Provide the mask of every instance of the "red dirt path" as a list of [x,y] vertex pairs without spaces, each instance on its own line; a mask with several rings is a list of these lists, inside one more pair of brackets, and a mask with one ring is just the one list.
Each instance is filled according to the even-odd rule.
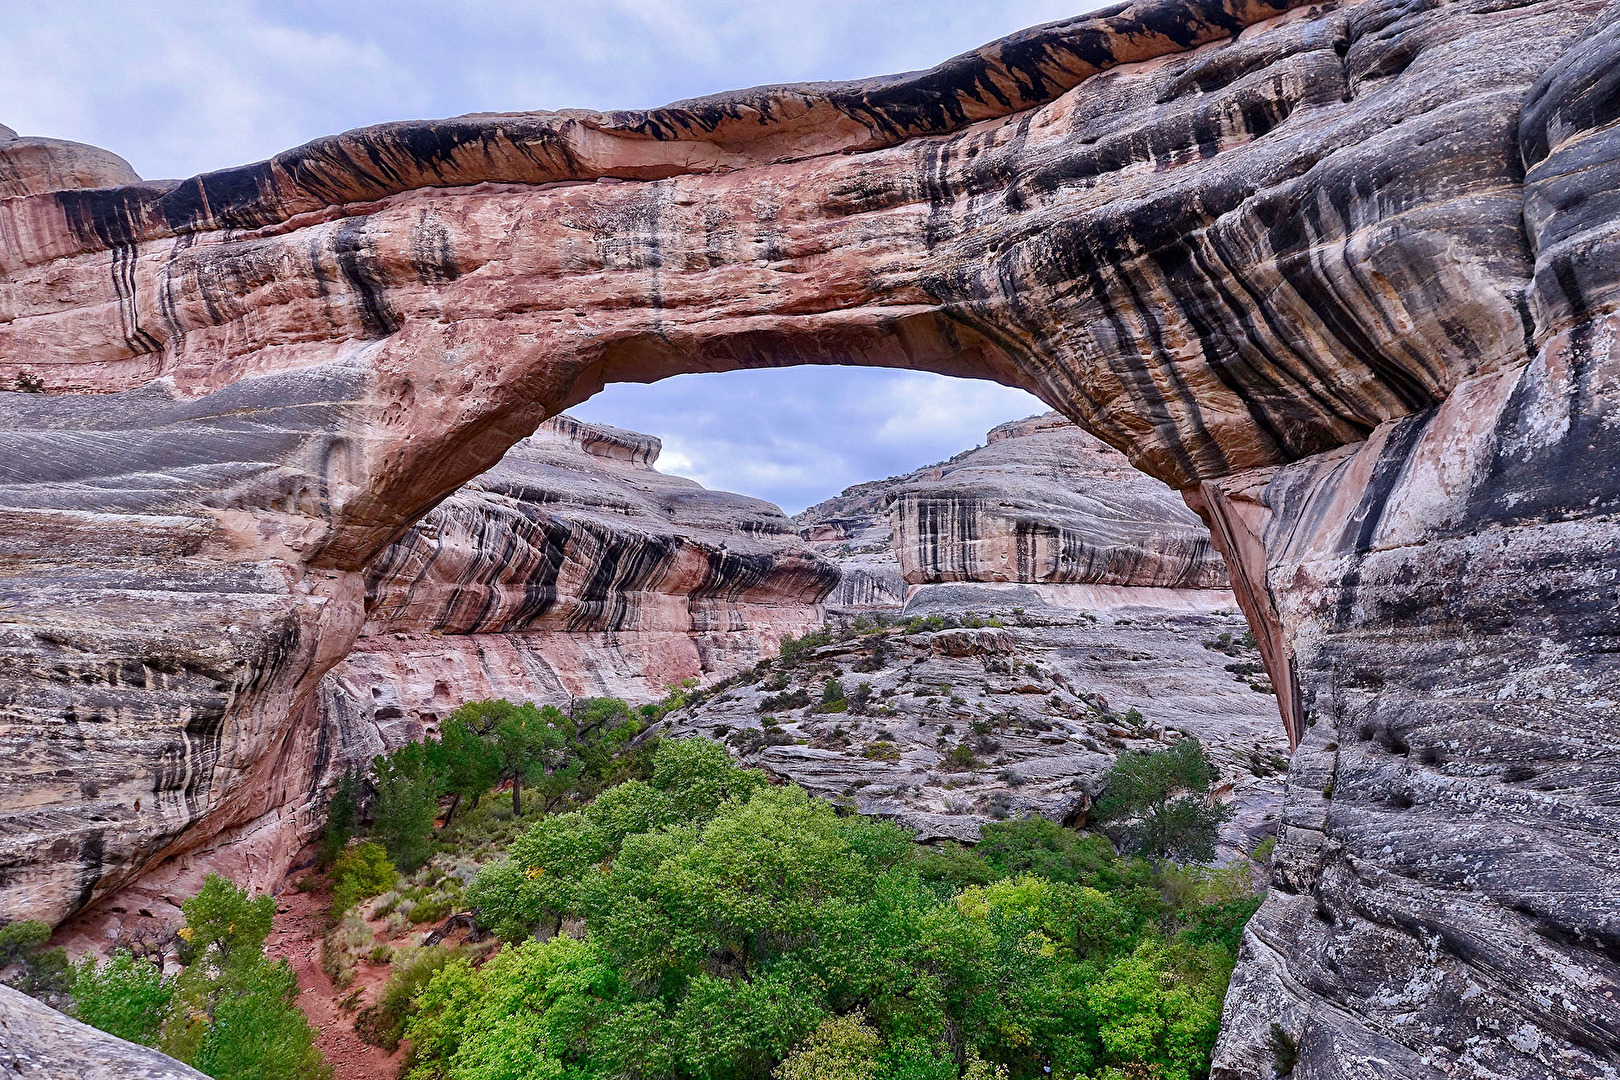
[[342,1011],[337,1002],[358,988],[364,988],[362,1005],[371,1003],[390,977],[389,965],[360,962],[353,985],[339,992],[320,965],[330,898],[324,891],[302,893],[293,889],[293,878],[289,877],[276,897],[277,908],[266,950],[272,958],[285,957],[297,975],[300,1007],[319,1034],[316,1045],[334,1071],[334,1080],[395,1080],[404,1057],[403,1047],[391,1055],[362,1041],[352,1030],[353,1014]]

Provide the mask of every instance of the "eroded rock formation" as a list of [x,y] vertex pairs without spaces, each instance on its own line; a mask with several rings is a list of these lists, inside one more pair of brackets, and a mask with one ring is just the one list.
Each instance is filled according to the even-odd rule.
[[155,1050],[133,1044],[72,1019],[6,985],[0,983],[0,1073],[15,1080],[206,1080],[205,1075]]
[[1225,588],[1226,567],[1211,546],[1207,530],[1173,490],[1131,468],[1125,457],[1055,412],[999,425],[988,433],[984,445],[905,475],[856,485],[794,517],[806,542],[839,565],[842,579],[826,603],[835,611],[901,610],[910,586],[954,581],[1114,585],[1179,589]]
[[351,652],[322,682],[322,706],[342,729],[374,726],[389,746],[419,735],[464,701],[490,697],[563,705],[572,697],[608,695],[639,701],[658,699],[673,683],[721,677],[773,654],[783,634],[800,635],[821,624],[820,601],[838,582],[838,570],[799,544],[795,527],[773,504],[704,487],[654,470],[661,444],[652,437],[561,417],[548,421],[491,470],[454,493],[373,561],[367,572],[368,619]]
[[0,400],[4,586],[0,905],[59,919],[163,857],[226,834],[256,835],[310,778],[280,767],[319,737],[315,687],[361,632],[367,566],[413,522],[550,416],[613,380],[804,362],[887,364],[994,378],[1030,390],[1179,491],[1210,521],[1298,739],[1276,887],[1247,939],[1219,1051],[1220,1076],[1262,1076],[1274,1066],[1271,1023],[1301,1047],[1297,1076],[1612,1076],[1620,1064],[1616,751],[1614,385],[1616,92],[1620,19],[1603,0],[1156,0],[1019,34],[926,72],[861,83],[765,88],[643,112],[484,116],[365,129],[192,181],[110,187],[74,147],[41,144],[9,168],[0,213],[0,372],[31,389]]

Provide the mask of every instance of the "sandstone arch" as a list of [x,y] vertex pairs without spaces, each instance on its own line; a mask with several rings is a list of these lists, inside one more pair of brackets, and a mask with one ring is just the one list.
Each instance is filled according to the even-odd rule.
[[363,566],[391,537],[541,421],[611,380],[784,363],[854,361],[980,375],[1029,389],[1175,487],[1211,522],[1266,651],[1298,752],[1275,889],[1248,937],[1218,1063],[1228,1076],[1264,1075],[1269,1024],[1284,1024],[1320,1075],[1437,1076],[1450,1068],[1597,1076],[1620,1066],[1615,733],[1613,455],[1613,62],[1618,22],[1597,0],[1354,0],[1158,0],[1030,30],[926,72],[860,83],[761,88],[640,113],[500,115],[382,126],[319,141],[263,163],[170,184],[131,183],[105,155],[43,139],[0,141],[0,375],[43,379],[45,394],[0,393],[4,702],[0,893],[9,912],[59,919],[170,853],[227,839],[268,875],[304,824],[284,817],[336,747],[313,727],[309,692],[360,627]]

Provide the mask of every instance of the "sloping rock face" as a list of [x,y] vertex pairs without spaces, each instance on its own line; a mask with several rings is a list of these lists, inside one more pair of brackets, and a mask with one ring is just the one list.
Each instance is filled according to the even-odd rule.
[[322,708],[344,729],[374,727],[388,746],[420,735],[463,701],[491,697],[565,705],[570,697],[606,695],[649,701],[682,680],[720,678],[774,653],[783,634],[800,635],[822,623],[820,601],[838,582],[837,569],[802,546],[792,523],[768,502],[705,488],[653,470],[661,445],[652,437],[563,418],[549,420],[485,474],[454,493],[374,560],[367,572],[368,619],[350,654],[321,684]]
[[895,553],[894,532],[888,511],[893,484],[906,480],[906,476],[854,485],[834,497],[810,507],[793,517],[805,542],[819,554],[835,562],[841,571],[839,583],[825,601],[829,613],[898,612],[904,607],[908,588]]
[[[1244,856],[1276,828],[1289,746],[1255,651],[1242,644],[1247,634],[1206,528],[1172,489],[1131,468],[1126,458],[1054,412],[997,426],[981,446],[901,477],[858,485],[796,517],[806,541],[839,564],[844,578],[828,604],[846,627],[840,637],[803,662],[778,663],[669,718],[673,733],[722,736],[745,761],[825,796],[850,800],[862,813],[894,819],[926,839],[976,840],[985,821],[1032,812],[1063,822],[1081,821],[1120,752],[1190,735],[1203,741],[1223,770],[1224,792],[1239,812],[1222,837],[1222,857]],[[879,614],[966,623],[949,629],[868,629]],[[822,707],[828,678],[867,700],[848,709]]]
[[839,565],[843,578],[826,603],[834,611],[899,610],[904,607],[909,586],[954,581],[1095,584],[1202,589],[1227,587],[1225,565],[1211,544],[1206,527],[1173,490],[1132,468],[1125,457],[1055,412],[999,425],[987,434],[985,445],[902,476],[856,485],[794,517],[806,542]]
[[1181,493],[1211,525],[1301,751],[1294,768],[1274,890],[1246,943],[1219,1052],[1220,1076],[1261,1076],[1275,1067],[1271,1023],[1301,1047],[1296,1074],[1339,1077],[1611,1076],[1620,1065],[1614,897],[1620,896],[1613,633],[1616,271],[1614,85],[1620,18],[1604,0],[1145,1],[1020,33],[925,72],[857,83],[762,88],[643,112],[524,114],[381,126],[313,143],[259,164],[173,183],[94,187],[95,168],[36,169],[0,205],[0,374],[38,392],[0,396],[1,663],[0,910],[60,919],[160,859],[234,831],[253,836],[310,780],[289,766],[320,741],[316,688],[362,630],[367,566],[426,512],[551,416],[611,381],[804,361],[890,365],[990,378],[1028,389]]
[[72,1019],[6,985],[0,984],[0,1073],[16,1080],[206,1080],[205,1075],[159,1052],[120,1039]]
[[986,445],[909,479],[893,489],[890,509],[899,564],[906,581],[919,584],[952,581],[1093,584],[1180,589],[1225,588],[1225,566],[1211,545],[1207,528],[1165,485],[1131,468],[1125,457],[1055,413],[998,426],[988,434]]
[[[944,585],[919,589],[906,611],[968,624],[957,628],[849,630],[795,663],[775,661],[699,705],[669,715],[670,733],[724,739],[745,763],[915,831],[919,839],[977,840],[983,823],[1028,813],[1081,824],[1110,767],[1124,749],[1152,750],[1186,735],[1201,739],[1222,771],[1221,795],[1237,812],[1221,835],[1220,857],[1240,858],[1277,829],[1289,747],[1255,654],[1240,645],[1245,626],[1230,594],[1219,590],[1162,590],[1080,585],[1031,587]],[[823,704],[828,678],[862,704]]]

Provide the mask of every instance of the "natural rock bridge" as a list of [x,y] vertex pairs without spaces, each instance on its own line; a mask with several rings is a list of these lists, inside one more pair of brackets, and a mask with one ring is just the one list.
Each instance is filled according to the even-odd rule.
[[36,138],[0,141],[0,374],[26,392],[0,393],[0,696],[0,913],[58,921],[179,853],[223,845],[262,884],[286,865],[344,732],[321,729],[312,691],[362,625],[367,562],[413,521],[551,415],[611,382],[753,366],[835,362],[921,368],[1024,386],[1179,490],[1211,525],[1267,659],[1297,751],[1272,891],[1248,933],[1216,1056],[1219,1076],[1269,1076],[1273,1023],[1300,1043],[1300,1077],[1614,1077],[1620,1069],[1620,526],[1620,358],[1617,354],[1620,15],[1598,0],[1148,0],[1018,34],[924,72],[865,82],[760,88],[641,112],[484,115],[364,129],[186,182],[143,183],[110,153]]

